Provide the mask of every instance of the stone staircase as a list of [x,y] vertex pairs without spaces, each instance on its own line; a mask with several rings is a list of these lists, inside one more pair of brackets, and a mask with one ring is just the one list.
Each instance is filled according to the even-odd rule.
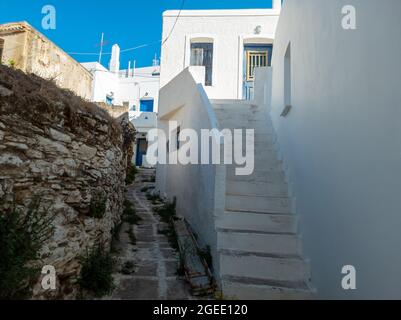
[[216,100],[212,101],[221,129],[255,129],[255,172],[249,176],[236,176],[234,166],[227,165],[225,214],[216,221],[218,236],[218,248],[220,263],[220,274],[223,293],[225,297],[243,299],[313,299],[313,292],[310,288],[310,270],[309,263],[302,258],[302,249],[301,240],[297,232],[297,219],[292,208],[287,185],[282,168],[282,164],[278,159],[274,146],[273,128],[266,111],[250,102],[237,100]]

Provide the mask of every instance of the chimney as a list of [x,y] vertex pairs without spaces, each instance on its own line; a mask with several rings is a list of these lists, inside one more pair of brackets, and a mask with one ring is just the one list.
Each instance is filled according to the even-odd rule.
[[112,53],[110,62],[109,67],[110,72],[114,73],[118,73],[120,69],[120,47],[116,44],[115,43],[112,47]]
[[131,61],[128,62],[127,77],[129,77],[131,76]]
[[276,10],[281,11],[282,4],[282,0],[273,0],[273,9]]

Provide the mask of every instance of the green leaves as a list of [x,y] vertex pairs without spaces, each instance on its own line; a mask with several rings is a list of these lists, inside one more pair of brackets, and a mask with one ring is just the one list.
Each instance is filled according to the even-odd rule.
[[14,208],[0,214],[0,299],[18,299],[30,297],[30,284],[35,280],[39,273],[38,263],[40,260],[40,251],[45,241],[51,237],[54,229],[53,222],[56,215],[48,213],[49,209],[41,207],[40,198],[34,198],[26,211]]
[[82,267],[78,283],[82,289],[86,290],[93,294],[96,297],[101,297],[110,294],[114,288],[112,273],[113,269],[113,260],[110,254],[100,245],[96,245],[92,250],[87,252],[86,256],[81,259]]

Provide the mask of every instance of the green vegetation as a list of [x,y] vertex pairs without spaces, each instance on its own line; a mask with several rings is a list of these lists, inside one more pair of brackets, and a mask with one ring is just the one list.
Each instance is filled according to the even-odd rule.
[[135,181],[136,175],[138,171],[135,165],[131,164],[129,168],[128,169],[126,176],[126,184],[129,185],[133,183]]
[[133,262],[132,261],[129,261],[125,262],[121,270],[121,273],[125,275],[129,275],[134,273],[135,272],[134,270],[135,266]]
[[136,245],[137,240],[134,232],[132,227],[130,227],[127,232],[127,235],[128,233],[130,239],[130,243],[133,245]]
[[152,186],[146,186],[142,188],[141,191],[141,192],[145,193],[149,191],[150,190],[152,190],[156,187]]
[[123,221],[128,223],[132,225],[138,225],[142,218],[137,215],[136,210],[134,206],[130,201],[126,200],[124,203]]
[[31,285],[37,279],[40,270],[38,263],[40,260],[40,252],[45,241],[50,238],[54,230],[53,223],[55,216],[48,213],[48,209],[40,209],[40,200],[36,197],[31,203],[26,212],[15,208],[15,207],[1,214],[0,217],[0,300],[28,298],[31,294]]
[[162,206],[154,209],[156,213],[160,216],[163,222],[168,223],[172,223],[172,219],[176,216],[176,199],[174,199],[174,201],[170,203],[166,203]]
[[118,243],[120,240],[120,235],[122,224],[123,223],[119,223],[114,226],[111,231],[112,236],[111,247],[111,252],[114,253],[119,253],[120,251],[120,249],[118,247]]
[[107,200],[106,196],[93,196],[91,200],[89,211],[89,216],[97,219],[101,219],[104,217],[106,210],[106,206]]
[[164,230],[160,230],[159,233],[164,235],[167,237],[170,244],[174,249],[178,250],[178,240],[176,232],[174,226],[173,222],[176,216],[176,199],[171,203],[166,203],[162,206],[154,209],[155,213],[159,215],[162,221],[166,223],[168,227]]
[[101,297],[110,294],[114,288],[112,273],[113,269],[113,260],[110,254],[99,244],[87,252],[85,257],[81,258],[82,267],[78,282],[82,290],[85,290],[97,297]]

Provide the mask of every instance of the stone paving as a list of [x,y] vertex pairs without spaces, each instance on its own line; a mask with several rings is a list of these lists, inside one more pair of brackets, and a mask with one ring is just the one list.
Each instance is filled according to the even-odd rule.
[[[154,187],[154,183],[150,182],[150,177],[154,176],[154,170],[140,170],[137,176],[136,181],[132,186],[128,187],[126,198],[135,205],[137,214],[142,218],[138,225],[132,226],[127,223],[123,223],[120,233],[120,240],[115,245],[117,263],[114,275],[115,283],[116,287],[110,299],[121,300],[184,300],[193,299],[190,293],[188,284],[181,278],[176,275],[179,259],[178,254],[170,245],[167,239],[164,235],[159,234],[159,230],[163,230],[165,225],[153,211],[151,202],[146,197],[146,192],[140,191],[145,187]],[[131,227],[136,237],[136,245],[132,244],[128,232]],[[132,271],[126,272],[121,272],[124,268],[127,262],[132,262],[133,266]]]

